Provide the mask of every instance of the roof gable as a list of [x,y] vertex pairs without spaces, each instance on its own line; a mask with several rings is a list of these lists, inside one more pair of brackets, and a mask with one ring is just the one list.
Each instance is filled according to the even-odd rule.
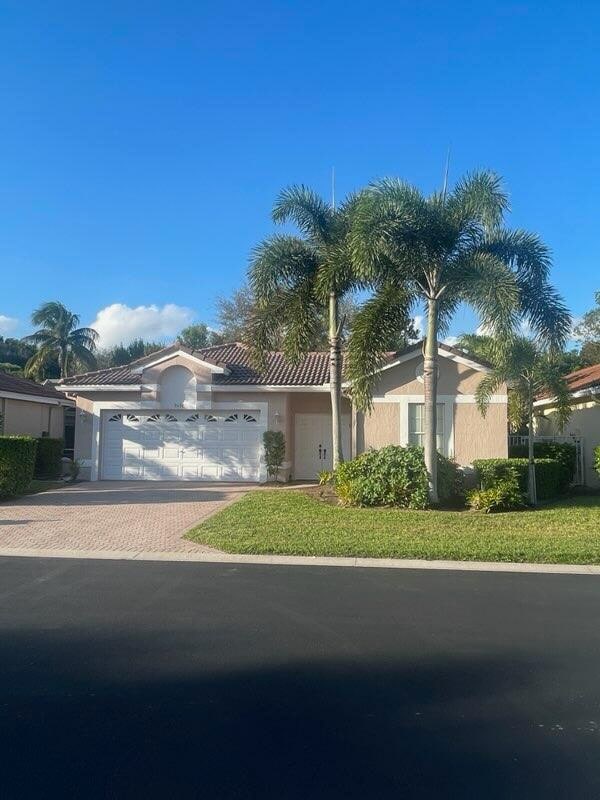
[[129,365],[131,370],[132,374],[139,374],[152,367],[173,359],[180,357],[191,362],[196,366],[200,365],[209,371],[214,374],[228,374],[229,370],[225,364],[203,358],[200,351],[194,351],[186,347],[176,345],[156,352],[136,361]]

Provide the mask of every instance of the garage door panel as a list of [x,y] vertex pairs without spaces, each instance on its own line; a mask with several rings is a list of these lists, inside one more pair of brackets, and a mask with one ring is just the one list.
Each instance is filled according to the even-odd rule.
[[260,419],[257,411],[247,415],[239,412],[205,413],[190,414],[174,412],[124,414],[120,412],[108,412],[102,422],[102,477],[107,479],[186,480],[242,480],[255,481],[259,479],[263,428],[254,420]]

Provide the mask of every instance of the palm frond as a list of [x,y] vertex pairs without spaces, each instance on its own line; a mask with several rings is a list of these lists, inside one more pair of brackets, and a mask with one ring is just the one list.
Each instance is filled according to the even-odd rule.
[[487,230],[495,230],[501,223],[504,215],[509,208],[508,196],[503,187],[501,177],[494,172],[485,170],[473,172],[460,179],[455,186],[446,203],[448,211],[460,225],[472,220],[476,220]]
[[42,326],[46,328],[55,327],[66,322],[73,328],[77,326],[79,322],[79,316],[68,310],[63,304],[58,301],[50,301],[43,304],[31,314],[31,318],[32,324]]
[[536,367],[536,385],[538,394],[547,394],[553,398],[553,409],[556,413],[558,429],[562,432],[572,413],[570,392],[562,371],[561,365],[552,352],[540,354]]
[[308,237],[316,241],[329,241],[331,227],[334,215],[334,209],[306,185],[292,185],[281,192],[275,202],[272,214],[273,221],[277,223],[292,221]]
[[518,285],[513,271],[498,258],[490,253],[478,249],[460,257],[448,273],[449,288],[455,290],[457,296],[476,310],[483,325],[498,333],[508,334],[514,329],[518,314],[519,292]]
[[492,372],[485,375],[480,381],[476,390],[476,402],[482,416],[486,415],[491,397],[495,394],[500,386],[507,382],[508,378],[502,369],[497,369]]
[[260,302],[268,300],[272,294],[289,287],[309,276],[314,276],[318,268],[318,262],[316,253],[306,242],[297,237],[286,235],[273,235],[257,246],[252,253],[249,271],[249,284],[256,299]]
[[568,339],[571,331],[572,323],[571,315],[558,292],[547,283],[535,286],[526,281],[518,280],[522,318],[531,328],[533,333],[541,344],[555,350],[560,350]]
[[431,214],[425,199],[417,189],[402,181],[394,179],[383,179],[362,192],[353,209],[349,235],[349,247],[355,273],[361,280],[372,281],[381,276],[382,270],[389,270],[391,266],[406,275],[414,276],[417,250],[422,249],[423,235],[428,229]]
[[372,395],[374,386],[379,379],[378,371],[384,364],[389,356],[386,350],[389,342],[395,338],[400,330],[410,330],[412,301],[411,297],[403,288],[390,283],[378,288],[376,293],[361,306],[355,315],[349,339],[345,367],[345,377],[352,382],[352,397],[358,408],[365,410],[372,408]]
[[86,369],[91,370],[95,369],[97,365],[94,353],[84,344],[76,342],[72,342],[69,349],[72,354],[80,364],[82,364]]
[[81,346],[91,351],[95,350],[98,338],[97,330],[87,327],[72,330],[69,336],[69,341],[74,344]]

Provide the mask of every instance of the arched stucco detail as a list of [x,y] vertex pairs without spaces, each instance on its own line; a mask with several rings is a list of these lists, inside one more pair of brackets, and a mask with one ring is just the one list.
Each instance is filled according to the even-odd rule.
[[186,367],[179,365],[174,365],[161,372],[159,382],[158,400],[161,408],[196,408],[196,378],[192,372]]

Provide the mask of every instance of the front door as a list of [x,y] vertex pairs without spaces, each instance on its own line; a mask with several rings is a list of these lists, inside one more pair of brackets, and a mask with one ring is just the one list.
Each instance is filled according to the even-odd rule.
[[[306,413],[295,415],[295,461],[294,478],[300,480],[315,480],[320,471],[332,469],[332,441],[331,414]],[[347,414],[342,416],[342,445],[344,458],[349,459],[351,455],[351,418]]]

